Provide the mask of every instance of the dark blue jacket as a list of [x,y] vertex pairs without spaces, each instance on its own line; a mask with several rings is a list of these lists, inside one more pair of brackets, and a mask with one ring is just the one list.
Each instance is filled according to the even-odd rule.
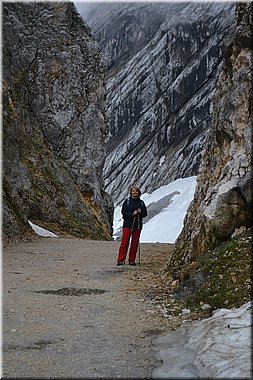
[[[147,215],[147,210],[144,201],[139,198],[135,199],[131,197],[130,197],[124,201],[121,212],[122,212],[123,218],[123,227],[125,228],[129,228],[135,230],[139,229],[140,231],[142,228],[142,218],[146,217]],[[133,212],[138,209],[139,208],[141,209],[141,213],[133,216]]]

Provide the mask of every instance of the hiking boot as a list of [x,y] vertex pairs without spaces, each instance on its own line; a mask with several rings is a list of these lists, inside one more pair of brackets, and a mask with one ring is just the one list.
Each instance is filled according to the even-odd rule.
[[130,260],[129,265],[134,266],[136,266],[136,263],[131,261]]
[[117,266],[125,265],[124,264],[124,262],[117,261]]

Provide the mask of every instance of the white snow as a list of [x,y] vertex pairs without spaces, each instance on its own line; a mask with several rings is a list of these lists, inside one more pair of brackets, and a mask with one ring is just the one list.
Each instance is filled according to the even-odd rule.
[[161,167],[165,160],[165,156],[163,155],[160,159],[159,163],[159,167]]
[[[196,176],[186,178],[177,180],[159,188],[150,194],[145,193],[140,197],[146,204],[148,212],[152,213],[153,218],[149,219],[149,217],[143,219],[143,229],[141,235],[140,242],[144,243],[147,242],[174,243],[183,228],[183,221],[190,203],[193,198],[196,185]],[[113,225],[114,229],[114,238],[120,235],[123,223],[121,211],[122,205],[115,208]]]
[[51,232],[35,224],[28,220],[28,222],[36,234],[40,236],[47,237],[55,237],[57,238],[58,236]]
[[153,348],[155,352],[155,357],[163,362],[163,365],[153,371],[152,377],[157,379],[162,378],[225,378],[251,378],[251,350],[252,304],[250,302],[238,308],[230,310],[226,309],[217,310],[211,317],[203,320],[182,325],[177,329],[167,335],[156,338],[153,342]]

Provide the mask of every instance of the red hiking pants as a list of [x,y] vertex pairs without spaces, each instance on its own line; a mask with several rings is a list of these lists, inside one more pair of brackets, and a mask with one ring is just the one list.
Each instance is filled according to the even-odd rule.
[[131,236],[131,244],[129,254],[129,262],[135,262],[138,246],[140,234],[140,230],[133,230],[132,232],[130,228],[123,228],[122,235],[122,239],[118,254],[118,257],[117,261],[120,262],[124,262],[127,255],[127,254],[130,238]]

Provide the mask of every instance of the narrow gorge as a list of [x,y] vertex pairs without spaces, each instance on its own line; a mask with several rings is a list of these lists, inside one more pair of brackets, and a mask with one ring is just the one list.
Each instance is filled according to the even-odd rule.
[[[2,144],[3,173],[2,180],[3,299],[3,377],[78,378],[158,378],[175,375],[216,378],[225,373],[234,378],[238,374],[245,378],[250,374],[252,273],[252,56],[253,11],[251,2],[163,2],[159,3],[141,2],[2,2],[3,103]],[[122,223],[117,236],[115,219],[120,222],[122,202],[133,184],[139,185],[148,208],[147,224],[156,221],[141,233],[141,238],[154,233],[156,240],[138,241],[138,265],[115,265],[120,245]],[[32,223],[55,234],[53,238],[35,233]],[[163,240],[162,232],[168,234],[174,232],[172,240]]]
[[213,99],[216,83],[222,67],[222,45],[235,26],[234,3],[168,3],[114,4],[102,3],[97,8],[95,4],[82,15],[89,23],[96,38],[107,60],[108,69],[107,80],[107,111],[110,122],[106,147],[107,157],[105,162],[104,175],[106,189],[112,196],[115,203],[119,204],[126,195],[129,187],[132,183],[138,183],[145,192],[150,192],[178,178],[184,178],[197,174],[206,137],[210,126],[213,109]]
[[[108,68],[107,79],[107,111],[110,123],[106,146],[107,154],[104,171],[105,187],[112,196],[116,206],[121,203],[132,183],[138,183],[144,192],[149,193],[179,178],[197,176],[197,185],[194,198],[186,216],[183,229],[175,244],[175,250],[167,265],[168,278],[165,287],[172,286],[176,295],[189,301],[195,292],[197,302],[209,297],[213,308],[222,307],[224,302],[231,306],[239,305],[249,297],[249,255],[251,243],[252,211],[251,133],[252,113],[252,4],[218,3],[168,3],[113,4],[101,3],[99,7],[91,4],[83,14],[91,28],[104,53]],[[225,293],[216,299],[216,285],[223,279]],[[231,297],[234,275],[242,290]],[[213,274],[211,269],[217,260],[217,270]],[[209,280],[213,285],[208,291],[204,288],[210,285]]]

